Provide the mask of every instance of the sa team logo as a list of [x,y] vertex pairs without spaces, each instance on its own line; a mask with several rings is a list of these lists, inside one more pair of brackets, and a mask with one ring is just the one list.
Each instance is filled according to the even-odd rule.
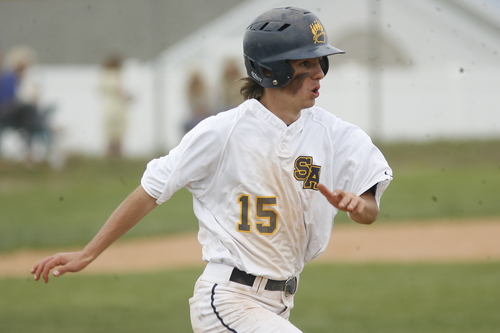
[[323,27],[321,23],[317,20],[315,20],[310,26],[313,37],[314,44],[323,43],[327,42],[326,41],[326,35]]
[[320,174],[321,170],[321,166],[313,165],[313,158],[310,156],[300,156],[295,160],[294,167],[294,175],[295,179],[299,181],[303,181],[303,188],[306,189],[318,190],[317,186],[319,182]]

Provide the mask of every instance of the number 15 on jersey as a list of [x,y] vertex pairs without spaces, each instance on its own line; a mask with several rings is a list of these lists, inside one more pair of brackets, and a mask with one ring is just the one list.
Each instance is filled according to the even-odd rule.
[[252,224],[254,224],[256,229],[259,234],[268,235],[274,234],[278,227],[278,215],[276,211],[268,207],[276,206],[277,202],[277,198],[273,196],[269,197],[263,197],[257,196],[255,199],[255,215],[260,221],[253,223],[250,220],[251,213],[252,199],[249,195],[243,195],[238,198],[240,205],[240,221],[237,225],[237,230],[240,232],[252,232]]

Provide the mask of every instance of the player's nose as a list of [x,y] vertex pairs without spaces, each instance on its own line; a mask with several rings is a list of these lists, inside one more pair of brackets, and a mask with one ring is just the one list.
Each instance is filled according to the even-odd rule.
[[325,76],[320,64],[320,59],[322,58],[317,58],[312,72],[313,72],[312,78],[319,80],[323,79]]

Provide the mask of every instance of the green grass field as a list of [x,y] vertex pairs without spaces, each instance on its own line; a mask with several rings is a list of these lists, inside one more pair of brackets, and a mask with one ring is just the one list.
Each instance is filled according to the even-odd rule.
[[[369,264],[365,265],[345,264],[322,265],[310,264],[301,277],[301,283],[290,320],[305,332],[382,333],[421,333],[428,332],[451,333],[496,333],[500,331],[500,318],[497,313],[500,306],[500,263],[479,264]],[[166,332],[177,333],[190,332],[188,300],[201,269],[192,269],[147,274],[139,274],[92,276],[72,275],[54,279],[47,285],[35,282],[30,279],[0,279],[0,331],[6,333],[21,333],[36,332],[41,333],[126,332]]]
[[[439,264],[353,264],[309,265],[303,274],[291,320],[306,332],[500,332],[500,262],[487,263]],[[190,332],[188,301],[200,268],[143,274],[122,274],[94,276],[76,274],[54,279],[47,286],[30,278],[0,279],[0,333],[47,332]],[[147,161],[123,161],[110,163],[94,159],[72,158],[66,169],[58,171],[42,166],[28,170],[22,165],[0,160],[0,253],[26,248],[66,247],[85,244],[97,231],[111,212],[138,184]],[[382,199],[382,213],[377,223],[402,223],[413,220],[453,219],[457,221],[479,217],[500,218],[500,141],[480,142],[443,142],[424,144],[380,145],[393,168],[395,179]],[[156,209],[128,234],[129,238],[196,230],[197,222],[191,210],[191,199],[188,192],[183,190],[176,194],[170,201]],[[342,213],[337,223],[350,223]]]

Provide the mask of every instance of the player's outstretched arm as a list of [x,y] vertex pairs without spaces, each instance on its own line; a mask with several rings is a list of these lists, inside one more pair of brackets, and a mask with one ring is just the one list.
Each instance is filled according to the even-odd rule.
[[156,200],[147,194],[141,186],[140,186],[131,193],[113,213],[101,229],[82,251],[74,252],[59,253],[43,259],[34,266],[31,271],[36,281],[42,277],[47,284],[49,274],[52,269],[58,267],[52,274],[57,277],[67,272],[77,272],[83,269],[94,260],[108,247],[115,241],[129,230],[153,209],[157,206]]
[[351,219],[356,222],[363,224],[371,224],[378,218],[379,209],[374,197],[370,192],[366,192],[360,196],[358,196],[351,192],[347,192],[340,189],[334,190],[332,193],[324,184],[318,184],[318,189],[327,199],[333,206],[340,210],[348,212]]

